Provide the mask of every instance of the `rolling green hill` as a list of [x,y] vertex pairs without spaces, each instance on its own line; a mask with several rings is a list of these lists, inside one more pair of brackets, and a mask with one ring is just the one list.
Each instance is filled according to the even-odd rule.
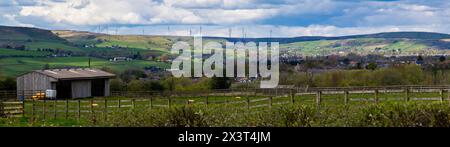
[[282,44],[280,48],[288,51],[292,51],[306,55],[334,54],[341,52],[357,52],[361,54],[366,54],[378,52],[379,53],[390,53],[394,52],[400,54],[406,54],[429,53],[447,52],[450,50],[447,50],[450,46],[435,46],[429,45],[429,43],[422,40],[414,40],[401,38],[401,39],[372,38],[371,38],[359,38],[355,39],[331,40],[308,41],[294,43]]
[[63,39],[54,34],[50,31],[41,29],[34,28],[20,27],[16,27],[0,26],[0,40],[5,41],[35,41],[56,42],[65,42],[67,41]]
[[[24,72],[37,69],[41,69],[47,63],[54,67],[75,66],[84,66],[86,63],[86,56],[94,57],[93,66],[98,67],[107,66],[115,70],[120,71],[132,67],[136,67],[141,68],[148,65],[167,66],[166,64],[145,60],[156,57],[170,55],[169,51],[173,43],[180,41],[193,42],[193,38],[184,36],[153,36],[131,35],[111,35],[87,32],[62,30],[56,31],[52,31],[35,28],[16,27],[0,26],[0,74],[10,76],[14,76]],[[343,52],[355,52],[364,54],[386,52],[394,52],[397,54],[410,54],[430,52],[435,53],[439,53],[444,52],[449,53],[450,49],[450,35],[446,34],[423,32],[394,32],[390,33],[381,33],[375,34],[334,37],[309,36],[305,37],[281,38],[243,38],[204,37],[202,42],[217,41],[223,43],[227,41],[248,41],[265,42],[269,41],[280,42],[282,51],[293,52],[299,53],[303,55],[318,55],[333,54]],[[115,57],[134,57],[138,54],[142,55],[141,60],[135,61],[128,63],[114,63],[108,62],[108,59]],[[70,52],[72,56],[68,57],[47,58],[49,56],[58,56],[61,50],[64,53]]]
[[29,51],[26,51],[10,49],[0,48],[0,58],[4,57],[8,57],[12,56],[17,57],[45,57],[51,54],[48,52]]
[[[109,59],[115,57],[130,57],[139,52],[143,56],[159,56],[167,53],[163,50],[167,47],[161,48],[156,45],[152,46],[140,46],[139,42],[143,42],[138,38],[133,42],[130,37],[126,36],[117,40],[106,40],[110,37],[108,36],[86,32],[74,32],[52,31],[34,28],[16,27],[0,26],[0,75],[5,76],[13,77],[25,72],[42,69],[45,64],[49,64],[52,68],[75,67],[87,67],[88,55],[93,56],[91,64],[93,68],[98,68],[107,67],[115,71],[120,72],[130,68],[142,68],[150,66],[155,66],[167,68],[167,63],[142,60],[137,60],[129,62],[109,62]],[[68,57],[49,57],[56,56],[62,51],[66,53],[70,52],[72,55]],[[162,38],[153,40],[154,44],[158,44],[169,39]],[[128,47],[120,48],[112,48],[113,44],[115,46],[128,45]],[[94,44],[95,46],[86,47],[80,44]],[[169,45],[167,40],[165,46]],[[154,49],[146,49],[149,47]]]
[[[235,42],[240,41],[245,41],[268,42],[266,41],[280,42],[281,49],[296,52],[305,55],[316,55],[342,52],[357,52],[366,54],[375,52],[375,50],[385,52],[394,51],[400,54],[410,54],[434,52],[444,52],[450,50],[450,42],[445,40],[450,39],[450,35],[446,34],[426,32],[392,32],[388,33],[383,33],[363,35],[359,35],[335,37],[324,37],[318,36],[286,38],[248,38],[244,39],[240,38],[205,37],[203,42],[214,41],[222,42],[229,41]],[[159,51],[163,54],[168,52],[174,42],[179,41],[186,41],[192,44],[193,38],[191,37],[163,36],[144,36],[130,35],[126,36],[120,35],[119,36],[93,33],[72,31],[53,31],[57,34],[65,39],[69,40],[74,43],[89,43],[102,48],[115,46],[132,48],[143,51],[153,50],[154,51]]]

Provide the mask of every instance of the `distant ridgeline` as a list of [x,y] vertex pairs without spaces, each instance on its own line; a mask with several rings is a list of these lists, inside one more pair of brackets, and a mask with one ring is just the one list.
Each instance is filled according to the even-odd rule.
[[358,35],[346,36],[334,37],[312,36],[295,37],[289,38],[235,38],[231,38],[209,37],[205,38],[208,39],[225,39],[232,42],[243,41],[247,42],[251,41],[256,42],[265,42],[270,41],[284,43],[291,43],[307,41],[331,40],[344,40],[348,39],[369,38],[373,38],[396,39],[403,39],[426,40],[433,40],[450,39],[450,34],[446,34],[427,32],[390,32],[386,33],[382,33],[365,35]]
[[0,26],[0,40],[3,41],[12,41],[10,42],[19,41],[36,41],[57,42],[65,42],[66,40],[59,37],[48,30],[39,29],[35,28],[18,27],[14,27]]
[[[164,54],[168,54],[172,44],[178,41],[192,41],[193,37],[179,36],[153,36],[131,35],[112,35],[88,32],[63,30],[56,31],[52,31],[34,28],[0,26],[0,48],[14,49],[19,50],[31,50],[49,52],[56,54],[78,56],[84,56],[89,55],[100,58],[109,59],[119,56],[133,57],[138,53],[145,59],[155,59]],[[309,36],[286,38],[235,38],[213,37],[204,37],[204,40],[213,40],[221,42],[229,41],[232,42],[247,42],[251,41],[256,42],[278,42],[282,44],[281,49],[293,51],[299,54],[308,55],[314,55],[335,54],[341,52],[354,52],[359,53],[382,52],[391,52],[394,50],[399,54],[417,54],[426,52],[432,50],[445,50],[450,48],[450,35],[437,33],[425,32],[392,32],[364,35],[359,35],[335,37]]]

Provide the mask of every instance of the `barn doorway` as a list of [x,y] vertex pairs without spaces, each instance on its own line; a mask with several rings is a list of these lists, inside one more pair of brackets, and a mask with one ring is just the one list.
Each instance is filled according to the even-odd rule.
[[71,81],[60,81],[56,83],[57,97],[59,99],[68,99],[72,97],[72,90]]
[[92,96],[95,97],[104,97],[105,95],[105,79],[94,79],[96,80],[92,80],[91,84],[92,88]]

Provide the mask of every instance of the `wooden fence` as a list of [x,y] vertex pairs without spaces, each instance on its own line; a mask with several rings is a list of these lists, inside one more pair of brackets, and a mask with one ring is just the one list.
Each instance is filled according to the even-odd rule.
[[367,93],[372,92],[376,90],[381,91],[402,91],[406,89],[413,91],[420,92],[432,91],[441,90],[446,90],[450,89],[450,85],[434,86],[427,86],[409,85],[404,86],[393,86],[371,87],[309,87],[287,88],[261,89],[229,89],[219,90],[197,91],[178,91],[174,92],[168,91],[161,92],[157,91],[113,91],[110,96],[119,97],[117,96],[126,97],[146,97],[165,96],[163,97],[173,96],[177,97],[182,96],[224,96],[247,95],[272,96],[281,96],[292,93],[299,94],[321,92],[337,92],[337,93],[346,91],[363,92]]
[[6,102],[0,101],[0,117],[20,117],[24,116],[25,112],[24,102],[18,101],[4,101]]
[[[26,100],[22,102],[1,102],[0,112],[4,116],[23,116],[38,117],[42,119],[56,119],[60,118],[67,119],[75,119],[79,120],[85,117],[95,117],[102,116],[105,120],[110,113],[121,110],[141,108],[148,109],[169,108],[174,106],[199,104],[207,106],[214,105],[227,105],[249,109],[262,108],[271,108],[274,106],[295,103],[305,103],[309,102],[321,106],[324,101],[329,101],[329,97],[339,97],[338,103],[345,104],[352,102],[359,102],[361,101],[373,103],[378,103],[382,101],[389,101],[382,95],[389,94],[396,94],[396,97],[388,100],[413,101],[417,100],[430,101],[439,101],[443,102],[447,100],[450,104],[450,97],[449,88],[445,86],[434,87],[430,86],[413,86],[409,87],[369,87],[347,88],[311,88],[305,91],[305,89],[279,89],[263,90],[259,89],[246,91],[244,90],[220,90],[200,93],[198,92],[183,92],[171,93],[167,92],[163,93],[159,92],[114,92],[111,97],[101,99],[67,100]],[[421,94],[424,93],[435,93],[435,96],[429,97],[414,97],[415,94]],[[223,97],[219,100],[214,100],[215,97]],[[366,96],[358,98],[362,95]]]

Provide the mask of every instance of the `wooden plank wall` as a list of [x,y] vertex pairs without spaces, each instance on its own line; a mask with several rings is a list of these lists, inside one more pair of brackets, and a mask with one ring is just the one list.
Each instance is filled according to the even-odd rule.
[[72,98],[79,98],[90,97],[92,96],[91,87],[91,80],[84,80],[80,81],[73,81],[71,82],[72,86]]
[[32,72],[21,76],[17,78],[17,97],[23,96],[27,97],[38,91],[44,91],[52,88],[52,82],[56,82],[58,80],[56,79],[36,72]]
[[109,97],[111,95],[110,88],[110,79],[105,79],[105,95],[104,93],[105,97]]

